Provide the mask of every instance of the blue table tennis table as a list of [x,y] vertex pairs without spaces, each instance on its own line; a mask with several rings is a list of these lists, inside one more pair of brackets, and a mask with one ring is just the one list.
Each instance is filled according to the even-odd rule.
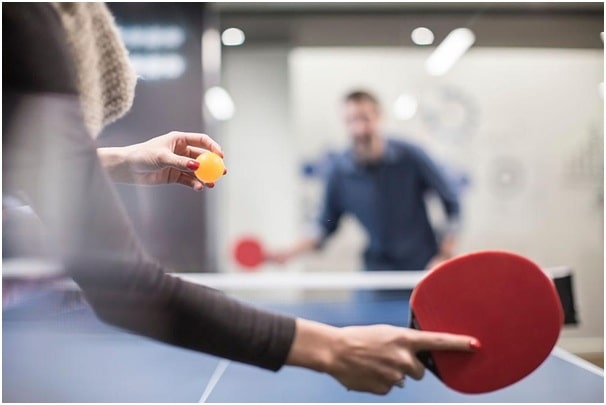
[[[422,381],[407,380],[405,389],[394,388],[386,397],[348,391],[329,376],[300,368],[286,367],[276,373],[160,343],[116,329],[99,321],[85,302],[76,298],[66,305],[66,292],[43,291],[22,303],[3,310],[3,356],[2,399],[6,402],[334,402],[604,402],[604,379],[602,370],[560,349],[556,349],[544,364],[528,377],[512,386],[492,393],[479,395],[463,395],[446,387],[428,371]],[[337,325],[384,323],[407,326],[409,313],[406,302],[395,300],[346,300],[337,302],[324,301],[283,304],[257,302],[259,306],[290,314]]]

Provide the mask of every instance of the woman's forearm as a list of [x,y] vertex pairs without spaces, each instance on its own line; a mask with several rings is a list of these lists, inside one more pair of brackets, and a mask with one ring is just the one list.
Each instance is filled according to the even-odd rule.
[[133,178],[128,159],[128,154],[130,150],[130,147],[107,147],[97,148],[97,153],[102,166],[107,172],[112,180],[113,181],[119,183],[132,183],[134,179]]
[[308,368],[320,372],[327,372],[334,357],[334,348],[337,344],[336,337],[338,328],[324,324],[299,318],[296,321],[296,333],[289,353],[285,364]]
[[[23,190],[30,198],[32,206],[44,222],[58,257],[64,262],[67,273],[77,282],[95,311],[103,320],[133,332],[175,345],[275,370],[284,364],[294,336],[295,319],[252,308],[226,296],[221,292],[189,283],[166,274],[165,269],[147,255],[141,245],[115,190],[97,158],[98,154],[93,141],[86,132],[79,112],[79,98],[75,95],[19,94],[4,100],[15,107],[4,132],[6,149],[4,188]],[[37,164],[31,164],[31,156],[36,156]]]

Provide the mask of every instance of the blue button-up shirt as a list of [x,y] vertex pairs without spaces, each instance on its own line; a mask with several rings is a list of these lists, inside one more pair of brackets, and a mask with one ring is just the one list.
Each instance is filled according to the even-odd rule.
[[458,221],[460,207],[456,192],[438,167],[421,148],[401,140],[387,139],[382,159],[372,164],[363,164],[356,161],[351,150],[346,151],[336,157],[328,176],[319,218],[320,246],[337,229],[341,216],[346,213],[353,215],[367,231],[369,242],[364,255],[364,262],[367,270],[417,270],[424,269],[429,260],[438,253],[438,241],[427,214],[425,194],[430,191],[436,192],[442,202],[452,228]]

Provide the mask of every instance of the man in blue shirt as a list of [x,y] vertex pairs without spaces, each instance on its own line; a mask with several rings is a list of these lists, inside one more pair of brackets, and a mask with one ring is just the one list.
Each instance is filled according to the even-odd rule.
[[[344,104],[345,124],[353,145],[335,159],[327,179],[318,225],[314,234],[304,237],[289,249],[279,252],[270,252],[268,260],[282,263],[305,252],[321,248],[325,241],[337,230],[340,218],[346,213],[353,215],[367,232],[369,242],[364,254],[364,266],[366,270],[417,270],[430,268],[453,255],[456,230],[459,218],[460,207],[456,193],[440,170],[422,149],[405,141],[388,138],[382,135],[380,106],[376,98],[368,92],[356,91],[346,96]],[[444,234],[438,237],[429,220],[424,196],[431,191],[435,192],[441,200],[448,219],[448,226]]]

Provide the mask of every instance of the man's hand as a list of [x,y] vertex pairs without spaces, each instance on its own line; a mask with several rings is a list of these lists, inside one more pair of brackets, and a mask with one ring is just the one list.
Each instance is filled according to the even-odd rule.
[[293,255],[292,251],[288,250],[283,250],[279,251],[274,251],[266,252],[265,255],[265,259],[267,262],[281,264],[286,264],[288,261],[292,259],[294,255]]
[[299,240],[292,246],[286,249],[270,251],[266,252],[265,257],[265,261],[280,264],[284,264],[289,261],[303,254],[311,251],[315,248],[318,243],[317,239],[313,237],[304,237]]
[[453,257],[452,255],[448,255],[438,254],[431,259],[426,266],[426,270],[431,270],[437,266],[441,263]]
[[455,244],[456,240],[454,234],[448,234],[443,237],[439,248],[439,252],[432,258],[430,260],[426,266],[426,269],[430,270],[434,268],[441,263],[454,257],[455,253]]

